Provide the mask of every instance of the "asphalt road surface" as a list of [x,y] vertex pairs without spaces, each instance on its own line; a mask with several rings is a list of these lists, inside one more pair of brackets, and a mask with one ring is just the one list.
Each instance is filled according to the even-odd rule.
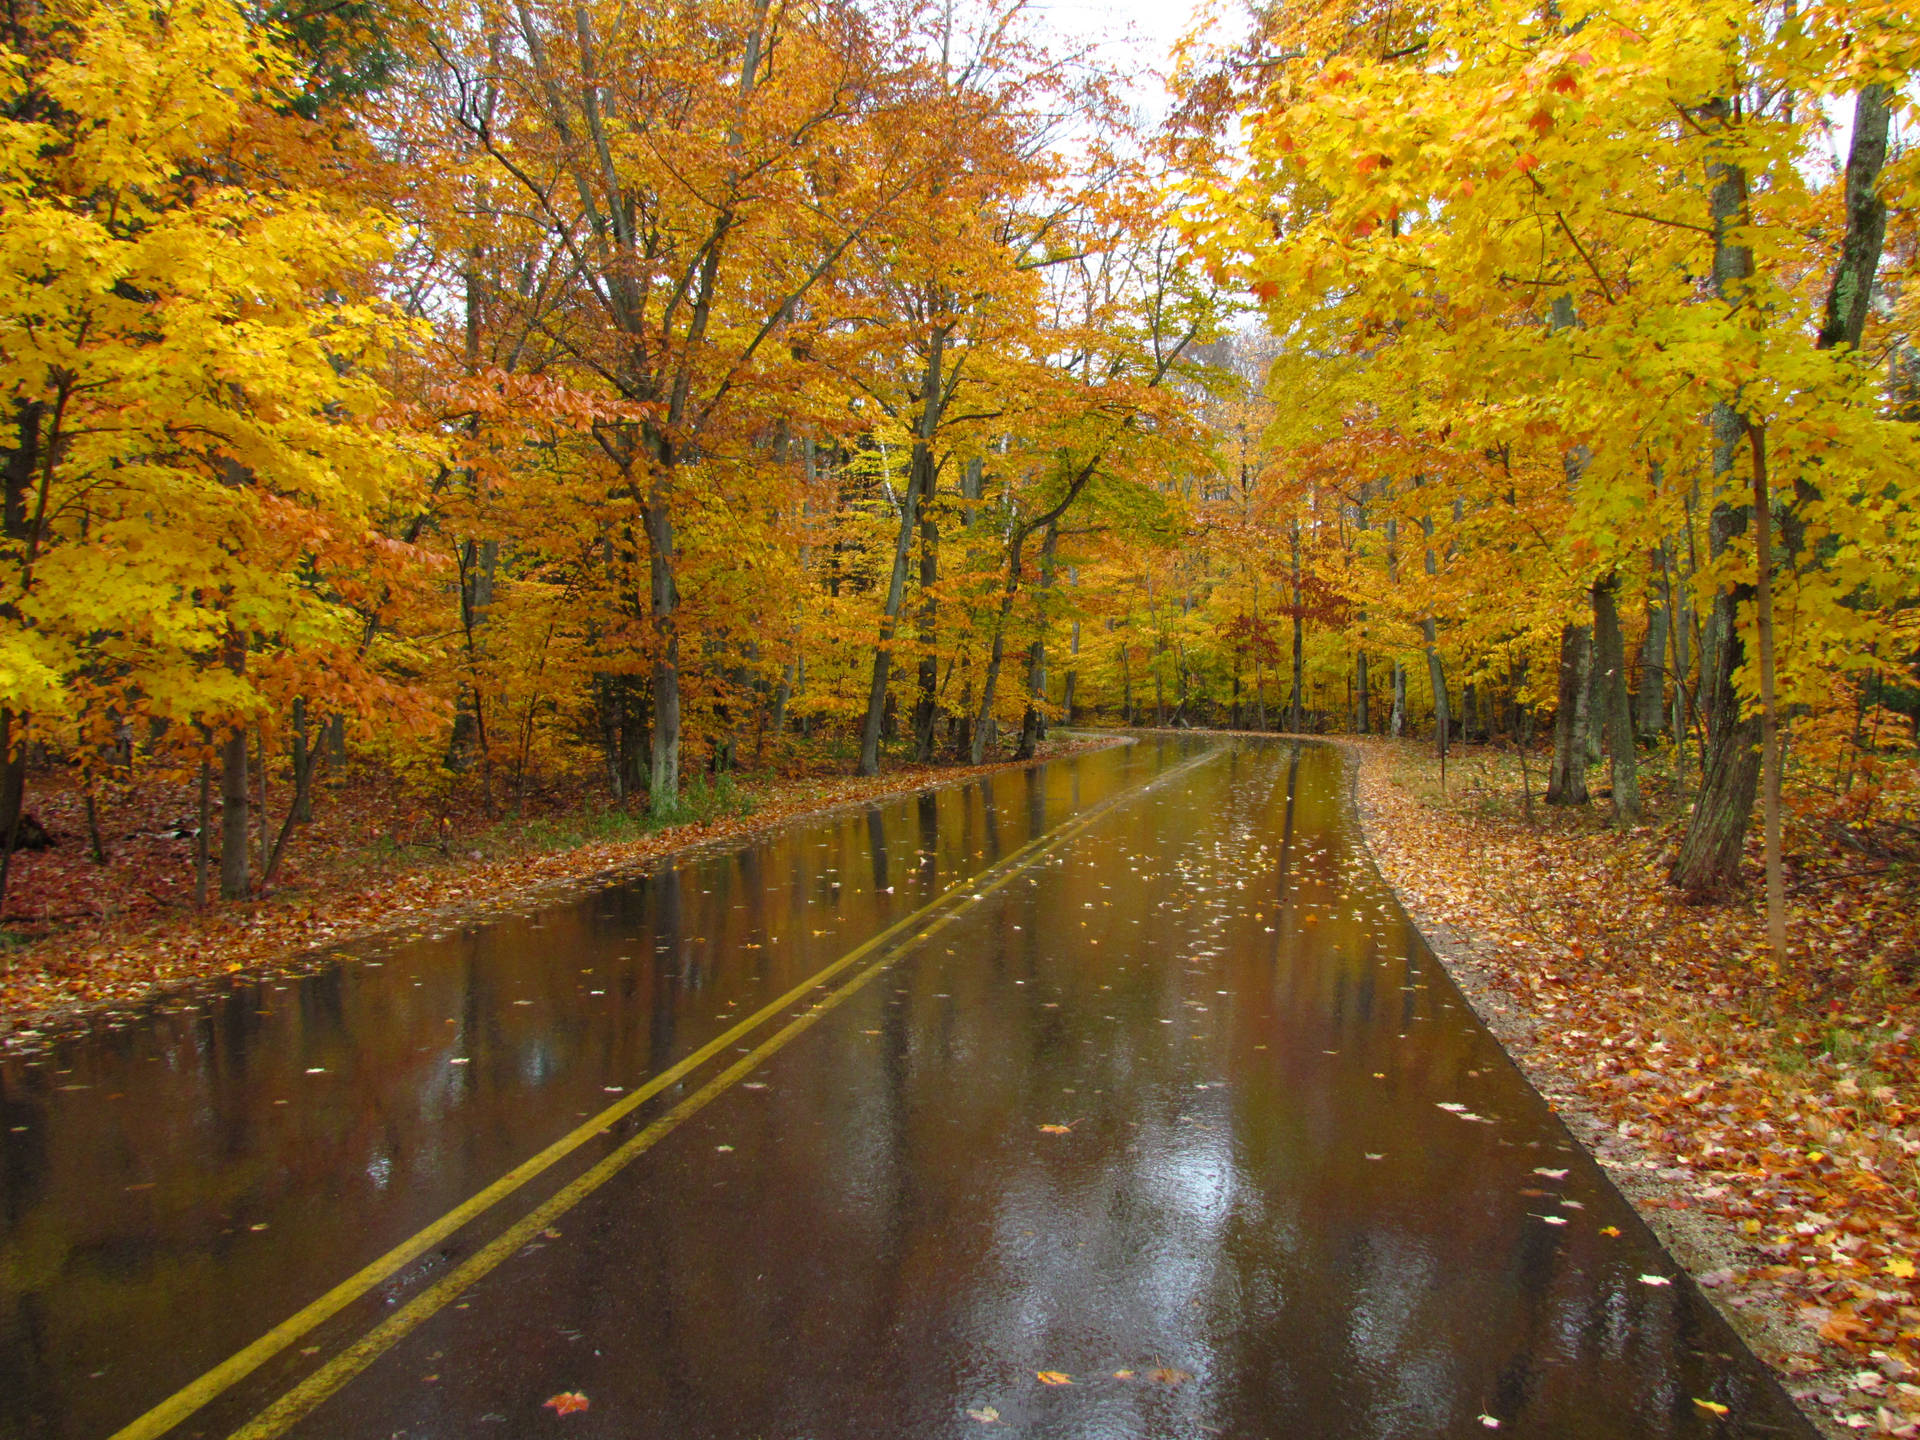
[[1480,1026],[1364,858],[1338,752],[1277,741],[1157,738],[784,829],[545,910],[347,955],[308,976],[189,994],[0,1070],[0,1436],[93,1440],[166,1436],[826,1440],[842,1437],[1129,1437],[1812,1436],[1775,1383],[1729,1332]]

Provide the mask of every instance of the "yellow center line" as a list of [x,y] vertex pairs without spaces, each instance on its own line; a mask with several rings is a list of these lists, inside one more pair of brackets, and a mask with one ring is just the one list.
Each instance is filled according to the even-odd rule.
[[[956,883],[934,900],[885,929],[610,1106],[336,1286],[261,1337],[116,1432],[110,1440],[155,1440],[407,1265],[731,1045],[849,968],[919,926],[914,943],[950,923],[965,906],[1001,888],[1015,875],[1120,802],[1165,782],[1221,752],[1208,751],[1109,798],[1025,845],[994,866]],[[769,1040],[650,1124],[292,1390],[234,1435],[252,1440],[280,1434],[390,1346],[503,1261],[578,1202],[899,958],[905,944],[776,1032]]]

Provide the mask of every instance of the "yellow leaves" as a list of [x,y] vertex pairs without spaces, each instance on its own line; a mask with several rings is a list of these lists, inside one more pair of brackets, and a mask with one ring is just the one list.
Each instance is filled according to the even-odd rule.
[[1916,1272],[1916,1265],[1911,1259],[1904,1257],[1888,1259],[1885,1265],[1885,1272],[1895,1279],[1908,1280],[1915,1278]]
[[1729,1413],[1729,1407],[1721,1403],[1694,1397],[1692,1404],[1715,1416],[1723,1416]]
[[1063,1372],[1053,1371],[1038,1371],[1036,1377],[1040,1383],[1049,1386],[1056,1387],[1069,1386],[1073,1384],[1071,1376]]

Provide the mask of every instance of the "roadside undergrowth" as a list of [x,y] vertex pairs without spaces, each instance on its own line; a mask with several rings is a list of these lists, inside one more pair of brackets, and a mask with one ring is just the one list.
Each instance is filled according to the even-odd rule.
[[[1689,907],[1665,882],[1684,812],[1656,782],[1646,826],[1614,831],[1603,800],[1575,813],[1538,804],[1538,771],[1531,819],[1514,757],[1476,748],[1454,757],[1443,792],[1437,760],[1421,745],[1366,739],[1341,742],[1359,757],[1358,790],[1369,841],[1382,869],[1509,1049],[1801,1402],[1830,1430],[1920,1436],[1920,998],[1915,991],[1913,867],[1896,859],[1871,865],[1803,810],[1787,831],[1790,964],[1779,974],[1768,964],[1764,914],[1754,899],[1720,907]],[[1758,842],[1748,858],[1750,897],[1760,894]]]
[[[91,859],[80,792],[42,784],[33,808],[59,843],[18,858],[4,929],[0,929],[0,1045],[33,1046],[48,1032],[96,1011],[134,1006],[163,990],[236,972],[307,967],[326,949],[375,936],[412,934],[434,917],[522,908],[539,897],[648,866],[676,850],[778,826],[813,812],[919,791],[1037,762],[1007,761],[972,767],[904,764],[869,779],[848,775],[840,758],[827,752],[774,772],[698,779],[686,787],[678,813],[663,822],[640,811],[612,807],[588,788],[544,794],[522,817],[489,819],[478,807],[427,806],[376,770],[358,771],[316,797],[315,820],[297,831],[290,862],[271,894],[246,902],[193,904],[191,797],[184,786],[155,784],[119,797],[104,812],[107,864]],[[1113,742],[1061,739],[1041,746],[1042,759]]]

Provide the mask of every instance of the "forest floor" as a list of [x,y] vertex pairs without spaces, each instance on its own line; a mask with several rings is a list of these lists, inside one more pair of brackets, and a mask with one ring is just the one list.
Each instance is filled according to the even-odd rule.
[[1685,814],[1672,785],[1653,775],[1646,825],[1614,830],[1605,800],[1574,813],[1537,804],[1529,811],[1514,754],[1475,747],[1453,757],[1443,792],[1438,763],[1425,744],[1363,739],[1340,741],[1358,757],[1357,793],[1368,839],[1380,866],[1491,1029],[1706,1291],[1827,1433],[1920,1434],[1920,917],[1914,856],[1869,842],[1816,796],[1792,807],[1785,840],[1790,964],[1777,975],[1768,961],[1757,838],[1747,857],[1749,901],[1721,907],[1688,907],[1665,882]]
[[[421,929],[428,921],[526,907],[531,895],[549,899],[647,867],[676,850],[763,830],[842,806],[917,792],[1037,762],[1006,761],[970,767],[902,763],[871,779],[854,776],[846,756],[820,748],[791,756],[780,766],[687,787],[683,822],[665,825],[607,803],[604,790],[584,782],[530,796],[522,816],[489,817],[475,795],[424,797],[369,766],[315,791],[313,821],[296,829],[280,873],[266,896],[246,902],[194,905],[195,794],[187,784],[154,780],[120,790],[98,807],[106,864],[95,863],[82,793],[62,776],[32,776],[27,809],[55,838],[50,849],[16,854],[0,936],[0,1047],[28,1047],[98,1011],[135,1007],[159,992],[235,972],[304,969],[345,943]],[[1041,759],[1120,741],[1062,737],[1042,744]]]

